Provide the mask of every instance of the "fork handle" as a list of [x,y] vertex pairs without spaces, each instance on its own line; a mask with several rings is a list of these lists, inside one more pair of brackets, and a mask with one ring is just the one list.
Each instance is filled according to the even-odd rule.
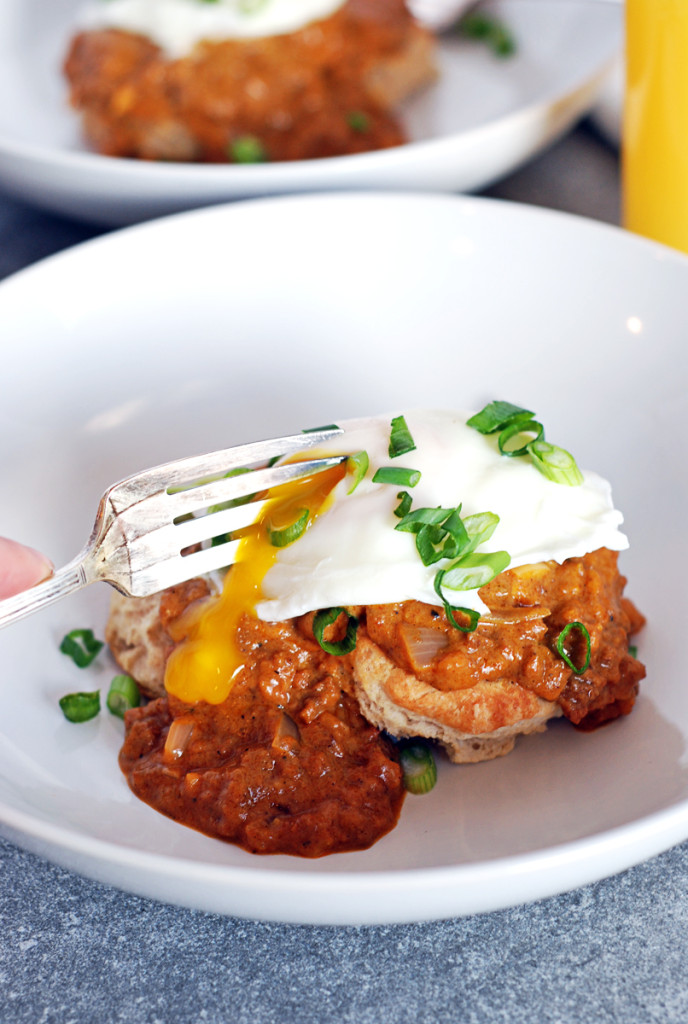
[[79,557],[57,571],[48,579],[18,594],[0,601],[0,629],[49,605],[86,585],[90,581],[85,570],[83,556]]

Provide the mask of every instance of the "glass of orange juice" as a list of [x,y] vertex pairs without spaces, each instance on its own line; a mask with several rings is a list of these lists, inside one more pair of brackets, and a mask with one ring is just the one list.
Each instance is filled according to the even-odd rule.
[[622,170],[623,216],[624,226],[633,231],[688,252],[688,0],[626,0],[626,95],[624,109]]

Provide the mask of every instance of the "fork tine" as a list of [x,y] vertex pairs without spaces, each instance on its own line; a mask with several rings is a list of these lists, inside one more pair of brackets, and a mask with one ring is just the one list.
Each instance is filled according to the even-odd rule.
[[142,597],[178,584],[198,576],[225,568],[233,564],[240,541],[231,541],[219,545],[203,549],[185,556],[179,554],[151,564],[146,568],[138,570],[132,577],[130,585],[126,589],[122,587],[117,588],[135,597]]
[[202,542],[244,529],[254,522],[266,502],[253,502],[175,524],[171,522],[152,531],[142,533],[137,537],[129,539],[128,547],[137,572],[160,563],[169,557],[175,557],[184,550]]
[[110,499],[117,513],[134,502],[157,491],[167,491],[173,488],[191,486],[210,477],[227,473],[233,470],[263,463],[279,456],[287,456],[311,449],[344,433],[340,428],[328,428],[280,438],[275,438],[163,464],[144,472],[133,475],[121,481],[111,489]]
[[268,489],[272,491],[281,485],[311,476],[340,464],[347,456],[336,456],[328,458],[324,458],[253,470],[240,476],[226,477],[169,495],[164,495],[173,506],[174,517],[214,505],[222,504],[228,501],[235,501]]

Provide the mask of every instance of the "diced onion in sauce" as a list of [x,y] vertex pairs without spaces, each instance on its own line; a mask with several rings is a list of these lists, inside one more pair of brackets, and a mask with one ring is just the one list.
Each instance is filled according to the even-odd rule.
[[300,741],[300,733],[296,722],[286,713],[282,712],[280,720],[273,739],[273,746],[290,746],[289,740]]
[[171,759],[177,759],[181,757],[185,751],[192,734],[194,725],[193,720],[189,717],[183,718],[175,719],[170,726],[164,749],[165,756]]
[[430,667],[438,656],[444,653],[448,647],[447,637],[439,630],[407,623],[400,626],[400,631],[408,657],[414,670],[420,670]]

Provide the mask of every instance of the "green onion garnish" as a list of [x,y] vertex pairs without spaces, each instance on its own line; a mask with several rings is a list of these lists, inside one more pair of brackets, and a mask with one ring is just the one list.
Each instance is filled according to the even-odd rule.
[[355,490],[367,472],[369,467],[369,456],[365,450],[361,450],[349,456],[347,460],[347,473],[351,474],[352,478],[352,482],[346,494],[352,494]]
[[[477,627],[481,615],[476,610],[458,606],[452,606],[446,599],[442,591],[442,584],[445,570],[439,570],[436,575],[434,581],[434,588],[440,599],[443,605],[446,617],[451,625],[459,631],[467,633],[473,632]],[[467,624],[459,623],[456,619],[454,613],[458,611],[468,618]]]
[[254,14],[265,6],[268,0],[239,0],[239,10],[244,14]]
[[442,572],[442,587],[452,590],[463,591],[481,588],[486,585],[500,573],[506,569],[510,562],[510,555],[505,551],[480,553],[474,552],[463,556]]
[[380,467],[373,476],[373,483],[391,484],[409,487],[415,487],[420,480],[421,476],[420,471],[407,468],[397,467]]
[[310,514],[308,509],[300,510],[297,520],[282,528],[273,527],[270,523],[265,524],[270,544],[274,547],[282,548],[291,544],[302,536],[306,529],[308,524]]
[[98,690],[93,692],[78,692],[66,695],[59,700],[59,705],[68,721],[75,723],[81,723],[90,720],[97,716],[100,710],[100,695]]
[[532,419],[534,413],[505,401],[496,400],[489,403],[478,413],[467,420],[467,425],[484,434],[490,434],[515,422]]
[[340,430],[340,427],[336,424],[328,424],[328,425],[309,428],[306,428],[301,431],[301,433],[314,433],[322,431]]
[[573,457],[568,451],[542,440],[537,440],[527,444],[527,450],[530,455],[535,466],[549,479],[556,483],[571,486],[577,486],[583,483],[584,478]]
[[370,126],[370,120],[367,114],[361,111],[351,111],[348,115],[346,120],[349,127],[354,131],[358,133],[364,133],[368,131]]
[[[498,445],[500,453],[508,457],[519,457],[528,454],[528,445],[543,438],[544,430],[542,424],[535,420],[530,419],[523,421],[517,421],[504,428],[500,433],[498,439]],[[523,435],[532,435],[522,444],[516,447],[507,447],[509,441]]]
[[395,458],[407,453],[416,449],[415,443],[406,423],[404,416],[394,417],[391,422],[391,429],[388,452],[390,458]]
[[[586,671],[589,666],[591,657],[591,642],[589,633],[584,624],[578,621],[575,621],[567,624],[556,639],[556,647],[557,651],[569,668],[578,675],[582,675]],[[577,667],[567,653],[564,647],[564,642],[570,632],[575,629],[581,633],[586,645],[586,651],[584,660],[582,666]]]
[[637,658],[638,653],[638,649],[636,645],[629,645],[628,648],[628,653],[631,657],[636,658]]
[[459,23],[458,29],[461,34],[470,39],[485,42],[496,56],[502,58],[512,56],[516,51],[516,44],[514,36],[504,23],[492,16],[477,12],[471,12],[463,17]]
[[112,679],[106,700],[106,704],[110,712],[123,719],[126,711],[139,706],[141,702],[140,692],[135,682],[129,675],[119,674]]
[[463,520],[463,524],[468,535],[469,540],[469,544],[462,552],[462,554],[467,554],[475,550],[479,544],[483,543],[490,539],[494,532],[499,522],[499,515],[489,512],[475,514],[468,516]]
[[396,509],[393,510],[395,516],[401,519],[407,515],[410,511],[412,506],[412,497],[407,491],[400,491],[397,495],[397,499],[399,500],[399,504]]
[[[510,403],[502,401],[494,401],[485,406],[481,411],[468,419],[466,424],[484,434],[490,434],[499,430],[498,447],[501,454],[510,457],[530,455],[532,461],[538,470],[553,482],[570,486],[578,486],[585,480],[572,455],[563,449],[551,444],[544,439],[544,429],[541,423],[533,419],[534,414]],[[515,436],[535,434],[528,442],[517,447],[509,447],[508,442]]]
[[466,530],[459,514],[461,506],[455,509],[433,508],[420,508],[407,513],[394,528],[402,532],[410,532],[416,534],[416,547],[424,565],[431,565],[443,558],[454,558],[468,545],[469,539]]
[[437,780],[437,769],[430,746],[420,740],[415,739],[399,745],[399,757],[403,775],[403,784],[407,791],[417,795],[428,793],[433,789]]
[[[313,633],[321,648],[332,655],[341,656],[350,653],[355,649],[358,625],[358,621],[354,616],[350,615],[341,607],[334,607],[318,611],[313,620]],[[326,628],[334,623],[342,614],[347,615],[347,627],[345,637],[340,641],[327,641],[324,637],[324,632]]]
[[251,164],[265,162],[267,161],[267,153],[262,143],[256,136],[250,135],[237,137],[230,145],[230,157],[235,163],[244,164]]
[[74,629],[64,637],[60,645],[60,651],[72,659],[77,666],[81,668],[89,667],[105,644],[95,638],[91,629]]

